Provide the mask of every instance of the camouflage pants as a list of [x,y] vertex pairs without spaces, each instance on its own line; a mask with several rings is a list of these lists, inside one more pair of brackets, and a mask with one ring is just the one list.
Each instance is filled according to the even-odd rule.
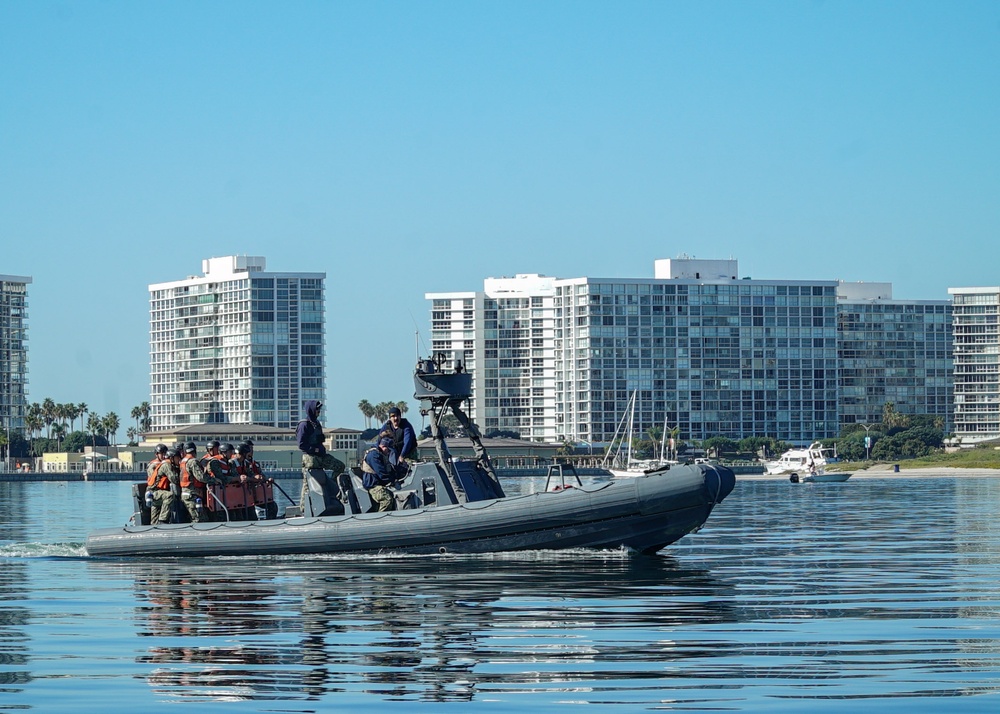
[[[186,489],[182,490],[182,500],[183,504],[186,509],[192,523],[205,522],[209,521],[209,514],[205,503],[204,494]],[[201,509],[198,508],[197,499],[201,498]]]
[[152,503],[150,513],[150,523],[154,525],[157,524],[165,524],[170,522],[174,504],[175,498],[173,494],[170,490],[155,490],[152,494]]
[[324,488],[328,489],[331,495],[336,492],[336,477],[345,470],[345,464],[328,453],[322,456],[316,456],[302,453],[303,480],[300,497],[300,503],[304,503],[308,496],[309,490],[308,482],[309,470],[320,469],[329,472]]
[[345,465],[329,453],[322,456],[317,456],[306,454],[302,454],[302,465],[303,469],[322,469],[330,472],[330,475],[335,477],[345,470]]
[[396,510],[396,504],[393,492],[385,486],[377,485],[367,491],[373,503],[377,505],[377,510],[379,512]]

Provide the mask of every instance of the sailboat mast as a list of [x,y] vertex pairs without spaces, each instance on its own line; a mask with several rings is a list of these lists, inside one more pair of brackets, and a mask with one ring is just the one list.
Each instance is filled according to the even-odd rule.
[[632,454],[632,445],[633,435],[634,417],[636,397],[636,391],[634,390],[631,397],[631,405],[628,430],[627,464],[631,465],[633,461]]

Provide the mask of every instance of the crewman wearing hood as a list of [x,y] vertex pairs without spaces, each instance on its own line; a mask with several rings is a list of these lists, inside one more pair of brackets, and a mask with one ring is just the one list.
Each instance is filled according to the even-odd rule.
[[[336,488],[336,477],[344,471],[345,465],[326,451],[325,436],[320,419],[322,402],[315,400],[305,401],[306,419],[300,422],[297,429],[298,447],[302,451],[303,481],[301,500],[304,504],[308,496],[310,471],[315,470],[329,471],[329,475],[323,474],[324,479],[321,483],[326,501],[329,501]],[[314,478],[319,475],[313,473]]]

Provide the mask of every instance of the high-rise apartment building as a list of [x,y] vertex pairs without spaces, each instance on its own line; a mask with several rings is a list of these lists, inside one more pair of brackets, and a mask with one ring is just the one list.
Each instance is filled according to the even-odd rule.
[[[473,415],[483,429],[517,429],[525,438],[606,443],[612,439],[632,394],[636,393],[635,429],[640,433],[652,427],[679,428],[681,438],[699,440],[718,435],[735,438],[763,433],[796,442],[837,434],[836,281],[770,281],[737,279],[737,262],[682,259],[656,261],[654,278],[611,279],[593,278],[554,279],[530,274],[486,283],[484,293],[432,294],[432,340],[434,352],[474,351],[477,369]],[[455,314],[459,299],[464,303],[462,331]]]
[[894,301],[890,286],[878,284],[884,295],[874,297],[862,287],[822,280],[753,280],[739,277],[737,260],[658,259],[653,278],[554,278],[531,274],[485,281],[483,292],[427,294],[432,303],[432,349],[450,359],[461,353],[474,378],[473,417],[485,431],[512,430],[532,440],[569,440],[602,445],[613,438],[633,392],[636,396],[634,433],[643,433],[652,427],[678,429],[682,439],[765,435],[800,444],[837,435],[843,424],[880,418],[885,401],[894,401],[900,413],[936,414],[951,423],[949,302],[945,301]]
[[939,418],[943,430],[947,433],[953,428],[954,398],[952,387],[952,303],[946,300],[904,301],[892,299],[892,286],[888,283],[842,283],[838,287],[837,314],[840,424],[881,422],[884,406],[891,402],[898,413],[909,415],[930,415]]
[[302,403],[309,399],[324,400],[325,384],[324,352],[325,336],[325,273],[267,272],[265,258],[252,256],[228,256],[203,260],[203,276],[150,285],[150,399],[153,428],[159,431],[192,424],[215,423],[251,423],[291,429],[301,418]]
[[954,366],[953,376],[955,408],[954,419],[954,434],[965,444],[1000,438],[1000,287],[962,287],[948,289],[953,298]]
[[33,281],[30,277],[26,277],[0,274],[0,429],[7,431],[23,430],[27,404],[28,363],[27,356],[27,285]]
[[523,438],[539,441],[554,441],[558,435],[555,407],[554,297],[556,280],[530,273],[513,278],[485,279],[484,292],[438,293],[425,296],[432,301],[432,349],[435,354],[445,354],[450,359],[461,359],[473,378],[473,397],[469,411],[483,429],[518,432]]

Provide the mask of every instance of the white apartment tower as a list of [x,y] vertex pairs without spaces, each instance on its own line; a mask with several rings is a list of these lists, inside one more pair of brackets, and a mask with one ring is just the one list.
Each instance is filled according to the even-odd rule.
[[485,280],[483,292],[431,293],[425,296],[432,301],[432,350],[435,355],[445,355],[447,360],[460,359],[473,377],[473,396],[469,413],[485,432],[510,431],[519,433],[523,438],[538,441],[554,441],[557,437],[554,390],[555,383],[554,314],[555,278],[533,274],[522,274],[512,278],[490,278]]
[[683,439],[764,434],[799,443],[837,433],[836,281],[773,281],[738,279],[736,262],[684,259],[656,261],[654,278],[548,278],[531,274],[486,282],[483,293],[427,294],[432,303],[432,339],[434,352],[447,354],[462,349],[475,376],[472,415],[484,430],[513,429],[532,440],[568,440],[601,444],[611,440],[633,392],[637,397],[635,427],[640,433],[652,427],[678,428]]
[[27,286],[33,280],[29,277],[0,274],[0,429],[7,431],[23,430],[27,404]]
[[[632,394],[636,394],[635,431],[643,434],[653,427],[678,430],[682,439],[702,440],[712,437],[771,436],[798,444],[837,435],[843,425],[879,421],[886,402],[893,402],[900,413],[938,416],[945,430],[952,424],[953,403],[950,379],[952,350],[950,301],[895,301],[891,284],[809,280],[754,280],[739,277],[737,260],[705,260],[685,257],[655,261],[653,278],[554,278],[531,274],[485,280],[483,292],[432,293],[432,350],[449,361],[461,355],[474,378],[471,414],[484,431],[509,430],[533,440],[605,444],[612,439]],[[993,294],[993,384],[997,388],[996,313],[999,295]],[[987,369],[980,354],[976,370]]]
[[948,289],[953,298],[954,364],[954,434],[966,444],[1000,438],[1000,287],[961,287]]
[[304,400],[325,398],[324,346],[325,342],[325,273],[267,272],[263,256],[227,256],[203,260],[201,276],[150,285],[150,399],[153,428],[158,431],[194,424],[217,423],[250,423],[291,429],[300,419]]

